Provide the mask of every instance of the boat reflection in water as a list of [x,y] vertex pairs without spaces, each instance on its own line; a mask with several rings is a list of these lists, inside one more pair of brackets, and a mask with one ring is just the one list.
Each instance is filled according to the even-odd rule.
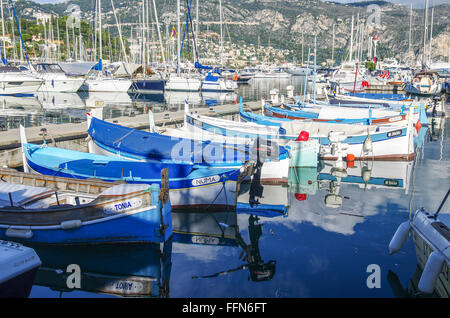
[[274,184],[260,183],[255,175],[250,184],[246,183],[241,184],[237,202],[238,210],[259,215],[265,217],[281,216],[288,217],[290,221],[297,223],[309,222],[325,230],[343,234],[354,234],[354,228],[356,224],[364,222],[365,217],[376,215],[382,203],[373,201],[381,198],[396,198],[408,195],[413,167],[413,161],[356,161],[348,165],[341,166],[335,161],[320,161],[318,168],[304,167],[290,168],[288,179],[284,182]]
[[37,98],[42,105],[44,109],[57,109],[80,108],[85,108],[85,102],[80,94],[76,93],[47,92],[38,92],[36,94]]
[[249,276],[251,280],[256,282],[271,280],[275,274],[276,260],[264,261],[261,255],[259,247],[259,240],[262,234],[262,225],[259,221],[259,217],[254,215],[249,215],[248,223],[249,238],[250,242],[248,245],[241,235],[237,221],[237,214],[240,211],[235,212],[197,213],[173,213],[172,217],[174,234],[173,241],[178,243],[187,244],[219,246],[238,247],[242,249],[240,258],[244,263],[237,267],[220,271],[215,273],[203,275],[196,275],[191,278],[195,279],[214,278],[242,270],[249,269]]
[[[171,270],[172,241],[167,241],[162,246],[150,244],[128,245],[106,245],[101,247],[91,246],[66,246],[62,247],[52,246],[35,246],[34,248],[43,263],[38,271],[34,284],[49,287],[53,290],[60,292],[60,297],[67,292],[82,291],[128,297],[169,297],[169,282]],[[79,281],[80,287],[76,286],[76,280],[72,274],[76,272],[72,264],[79,266],[80,277]]]

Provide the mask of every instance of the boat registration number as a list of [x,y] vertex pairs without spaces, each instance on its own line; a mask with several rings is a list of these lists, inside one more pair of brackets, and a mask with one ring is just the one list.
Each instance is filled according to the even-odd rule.
[[192,180],[192,185],[194,186],[198,186],[205,185],[218,182],[220,181],[220,176],[218,175],[213,175],[215,176],[210,176],[202,178],[199,178]]
[[399,184],[398,180],[389,179],[385,179],[384,181],[384,185],[389,186],[395,187],[399,186]]
[[107,214],[115,214],[124,212],[133,209],[140,207],[142,204],[142,200],[139,198],[135,198],[121,202],[118,202],[108,205],[103,208],[104,213]]
[[201,244],[218,245],[219,243],[219,238],[215,237],[207,236],[194,236],[190,239],[192,239],[192,243],[197,244]]
[[396,130],[394,131],[388,132],[387,135],[388,138],[394,137],[402,135],[402,130]]

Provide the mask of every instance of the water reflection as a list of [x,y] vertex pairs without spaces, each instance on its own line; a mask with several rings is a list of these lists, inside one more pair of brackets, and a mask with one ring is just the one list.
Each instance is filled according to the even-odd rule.
[[36,95],[37,99],[43,108],[47,110],[64,109],[74,109],[83,108],[86,106],[81,94],[77,93],[70,93],[48,92],[38,92]]
[[[35,285],[48,287],[52,290],[38,296],[52,296],[52,291],[57,292],[58,297],[70,297],[67,293],[87,292],[129,297],[169,297],[169,284],[171,269],[172,242],[168,242],[161,248],[155,245],[107,246],[98,247],[94,246],[75,246],[67,247],[45,246],[32,246],[42,261],[35,280]],[[77,280],[73,277],[74,269],[68,266],[72,264],[79,266],[81,275],[79,281],[81,287],[69,288],[68,281],[76,284]],[[31,296],[37,292],[33,289]]]
[[[194,274],[191,279],[198,279],[213,278],[226,275],[243,270],[248,270],[250,279],[256,282],[271,280],[275,274],[276,260],[264,261],[261,255],[259,244],[259,240],[262,234],[262,225],[258,216],[250,214],[248,220],[249,243],[248,244],[241,234],[237,222],[237,211],[230,212],[212,213],[196,212],[184,213],[173,213],[173,220],[174,242],[183,244],[187,244],[219,247],[222,246],[240,248],[240,253],[239,258],[242,264],[232,268],[225,269],[221,268],[219,271],[212,273]],[[202,271],[199,267],[198,272]]]
[[[255,179],[240,186],[237,201],[237,211],[173,213],[174,238],[165,253],[148,247],[41,248],[36,250],[44,263],[30,297],[79,296],[80,289],[68,293],[65,283],[68,274],[66,270],[68,264],[80,264],[86,283],[82,290],[91,292],[86,297],[114,295],[131,296],[117,291],[117,282],[136,282],[148,287],[144,296],[169,297],[407,297],[425,296],[417,294],[417,283],[421,268],[414,242],[408,239],[401,254],[389,255],[387,246],[398,225],[408,219],[409,213],[421,206],[436,210],[448,182],[448,130],[449,120],[440,120],[425,133],[423,144],[418,144],[416,160],[410,162],[356,161],[353,165],[337,166],[335,162],[322,161],[317,169],[303,168],[292,169],[287,180],[280,184],[265,184]],[[381,269],[381,289],[369,289],[366,284],[368,264],[379,264]],[[433,296],[442,296],[438,289]]]

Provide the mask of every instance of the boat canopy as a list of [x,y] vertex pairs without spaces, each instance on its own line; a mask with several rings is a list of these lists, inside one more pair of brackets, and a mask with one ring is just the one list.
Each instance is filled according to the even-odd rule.
[[214,69],[212,68],[214,67],[206,66],[205,66],[199,63],[200,62],[195,62],[194,67],[195,65],[195,68],[210,70]]

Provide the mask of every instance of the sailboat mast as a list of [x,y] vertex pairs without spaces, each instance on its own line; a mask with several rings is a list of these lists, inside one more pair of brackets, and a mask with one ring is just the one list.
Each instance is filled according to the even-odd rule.
[[198,47],[199,36],[198,38],[199,26],[199,4],[198,0],[196,0],[196,33],[195,31],[196,37],[197,45]]
[[[128,65],[128,59],[126,53],[125,47],[123,41],[121,29],[121,27],[118,20],[114,4],[113,0],[111,0],[111,4],[112,6],[113,12],[118,30],[121,46],[122,52],[124,56],[125,61]],[[114,43],[116,44],[116,42],[114,39]],[[132,35],[132,31],[131,29],[131,33]]]
[[3,4],[3,0],[0,0],[1,13],[2,27],[2,41],[3,57],[6,61],[6,56],[5,39],[5,32],[4,21]]
[[223,1],[219,0],[220,24],[220,62],[222,69],[223,67],[223,36],[222,19],[222,2]]
[[333,24],[332,35],[332,62],[333,64],[331,65],[334,65],[334,58],[335,42],[335,24]]
[[179,76],[180,72],[181,61],[180,42],[180,0],[177,0],[177,28],[178,26],[177,35],[177,73]]
[[423,55],[422,60],[423,64],[425,62],[426,50],[427,35],[428,25],[428,5],[429,1],[427,0],[426,0],[425,11],[424,31],[423,48]]
[[317,87],[316,83],[317,63],[316,56],[317,58],[317,53],[316,36],[314,39],[314,77],[313,94],[313,100],[315,105],[316,103],[316,91]]
[[101,0],[98,0],[98,10],[99,28],[99,55],[101,61],[103,55],[102,54],[102,29],[101,6]]
[[56,29],[57,35],[57,44],[58,42],[57,47],[57,62],[60,62],[61,58],[60,46],[60,42],[59,25],[59,21],[57,16],[56,18],[56,27],[57,31]]
[[410,11],[410,19],[409,36],[409,47],[408,52],[411,52],[412,48],[412,15],[413,11],[412,10],[412,4],[411,2]]
[[431,68],[432,56],[432,50],[433,32],[433,26],[434,10],[434,6],[431,11],[431,20],[430,33],[429,50],[429,64]]
[[163,43],[161,34],[160,29],[159,21],[157,11],[155,0],[153,0],[154,13],[155,17],[156,24],[157,28],[158,38],[160,46],[162,59],[164,65],[165,71],[167,68],[166,61],[165,59]]
[[302,66],[304,63],[304,36],[303,27],[302,30]]
[[351,31],[350,48],[349,57],[349,61],[352,61],[353,42],[353,36],[354,20],[354,16],[352,15]]

